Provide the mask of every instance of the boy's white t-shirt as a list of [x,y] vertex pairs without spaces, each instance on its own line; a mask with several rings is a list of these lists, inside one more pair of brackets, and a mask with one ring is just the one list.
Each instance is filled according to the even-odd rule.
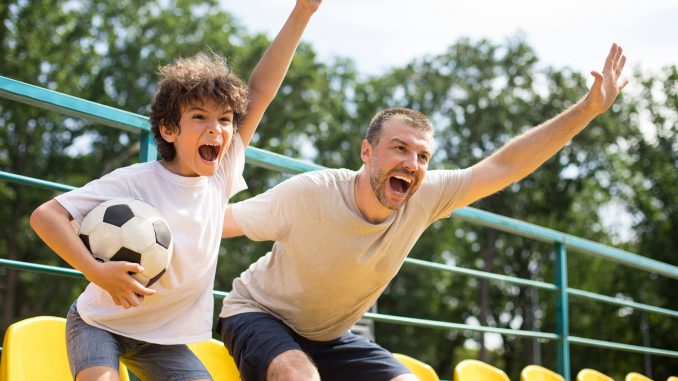
[[126,309],[114,303],[109,293],[91,282],[77,300],[77,308],[81,317],[89,324],[123,336],[158,344],[181,344],[211,339],[213,309],[214,303],[212,294],[224,214],[229,198],[247,187],[242,175],[245,161],[244,148],[240,135],[235,134],[220,167],[215,175],[210,177],[185,177],[170,172],[157,161],[136,164],[116,170],[73,191],[57,196],[56,200],[65,208],[78,223],[95,207],[101,203],[114,198],[131,197],[144,201],[155,207],[168,222],[174,241],[174,250],[169,268],[152,287],[157,294],[145,297],[139,306]]

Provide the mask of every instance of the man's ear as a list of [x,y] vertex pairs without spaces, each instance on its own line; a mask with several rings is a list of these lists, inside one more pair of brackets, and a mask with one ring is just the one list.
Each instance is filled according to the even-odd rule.
[[178,135],[176,129],[169,128],[165,122],[161,120],[159,128],[160,133],[164,140],[170,143],[173,143],[176,139],[176,135]]
[[363,163],[368,164],[370,163],[372,156],[372,151],[373,147],[371,145],[367,140],[368,139],[364,139],[362,142],[361,151],[361,158],[363,162]]

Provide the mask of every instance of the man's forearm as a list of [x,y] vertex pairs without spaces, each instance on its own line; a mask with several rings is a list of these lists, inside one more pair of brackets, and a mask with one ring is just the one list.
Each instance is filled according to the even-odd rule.
[[505,168],[506,172],[511,174],[512,181],[516,181],[531,173],[568,143],[573,137],[587,126],[595,118],[596,113],[588,107],[587,103],[584,98],[565,111],[553,118],[513,139],[488,158],[494,165]]

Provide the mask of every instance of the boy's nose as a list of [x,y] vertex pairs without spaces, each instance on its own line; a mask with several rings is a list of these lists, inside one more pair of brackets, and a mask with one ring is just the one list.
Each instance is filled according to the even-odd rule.
[[208,129],[208,133],[211,134],[217,134],[221,132],[221,125],[217,122],[213,123],[211,123]]

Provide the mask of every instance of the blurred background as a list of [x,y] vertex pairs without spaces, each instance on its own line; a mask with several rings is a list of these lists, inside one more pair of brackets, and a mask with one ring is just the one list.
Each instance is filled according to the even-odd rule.
[[[678,46],[678,5],[668,1],[638,2],[536,2],[502,3],[485,0],[464,4],[438,2],[326,0],[309,27],[280,92],[266,114],[251,145],[330,167],[360,168],[359,146],[371,116],[380,109],[397,106],[414,108],[430,116],[436,128],[437,149],[430,168],[462,168],[474,164],[519,133],[555,115],[582,98],[591,82],[589,70],[600,70],[611,42],[619,42],[630,58],[625,73],[632,83],[607,113],[599,117],[556,156],[528,178],[472,206],[610,245],[678,266]],[[157,68],[179,57],[210,49],[228,58],[235,72],[245,80],[294,5],[294,1],[140,0],[97,1],[5,0],[0,6],[0,75],[146,116],[154,92]],[[0,170],[76,186],[137,160],[139,147],[133,135],[0,98]],[[427,319],[530,330],[554,332],[555,307],[552,293],[454,275],[404,267],[377,304],[379,312]],[[442,377],[450,378],[453,365],[466,358],[479,358],[503,369],[515,380],[524,365],[537,363],[555,370],[555,343],[516,337],[374,323],[375,340],[391,351],[408,354],[432,365]],[[453,218],[435,223],[414,247],[411,257],[548,282],[554,280],[552,246],[480,227]],[[570,329],[572,335],[677,350],[678,330],[670,317],[571,298]],[[677,310],[678,282],[574,253],[569,256],[569,283],[571,287]],[[85,281],[0,268],[0,331],[19,319],[44,314],[63,316],[85,286]],[[0,257],[43,264],[67,266],[36,237],[27,223],[31,211],[56,193],[0,181]],[[644,370],[648,362],[656,379],[664,379],[678,368],[678,359],[578,346],[571,347],[572,370],[593,367],[619,379],[630,370]],[[272,246],[235,238],[223,242],[215,289],[229,291],[232,279]],[[234,199],[251,198],[287,176],[248,165],[245,175],[250,188]]]

